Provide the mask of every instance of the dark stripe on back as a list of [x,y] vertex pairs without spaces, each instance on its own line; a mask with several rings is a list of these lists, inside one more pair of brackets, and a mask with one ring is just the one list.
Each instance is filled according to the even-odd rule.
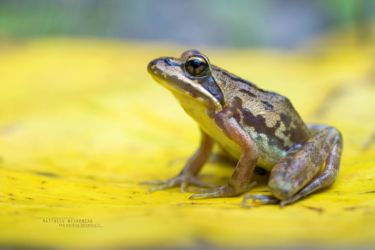
[[284,146],[284,142],[280,138],[276,136],[276,130],[280,127],[281,123],[279,120],[273,127],[269,127],[267,126],[265,118],[261,115],[254,115],[249,109],[245,108],[242,107],[242,101],[240,98],[236,97],[233,102],[234,108],[239,109],[243,115],[243,122],[250,127],[253,127],[257,133],[266,135],[269,140],[268,139],[268,144],[276,146],[281,149],[284,150],[288,150],[289,148],[288,146]]
[[267,101],[262,100],[261,102],[263,103],[265,110],[269,111],[273,111],[274,108],[272,104]]

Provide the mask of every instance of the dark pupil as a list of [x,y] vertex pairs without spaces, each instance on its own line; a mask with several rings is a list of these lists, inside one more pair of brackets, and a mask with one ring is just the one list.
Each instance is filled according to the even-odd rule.
[[190,58],[186,63],[186,68],[189,74],[193,75],[194,76],[199,76],[204,74],[208,67],[207,63],[202,59],[200,58]]

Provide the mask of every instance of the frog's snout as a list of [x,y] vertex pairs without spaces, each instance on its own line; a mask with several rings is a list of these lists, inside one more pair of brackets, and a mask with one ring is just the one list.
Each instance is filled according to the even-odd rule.
[[160,58],[156,58],[158,59],[155,59],[149,62],[149,63],[147,67],[148,72],[152,75],[154,75],[157,71],[157,65],[160,60]]
[[173,69],[179,68],[181,64],[179,62],[172,58],[166,57],[161,57],[156,59],[155,59],[150,62],[149,63],[147,67],[148,71],[151,75],[164,75],[169,72]]
[[150,61],[147,67],[149,74],[150,74],[155,77],[162,78],[164,79],[166,76],[166,72],[168,72],[168,68],[169,64],[167,62],[168,58],[164,57],[163,57],[152,60],[151,63]]

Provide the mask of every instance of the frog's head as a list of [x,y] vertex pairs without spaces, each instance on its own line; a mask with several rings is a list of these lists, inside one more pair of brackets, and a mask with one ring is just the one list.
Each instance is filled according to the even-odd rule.
[[148,65],[148,72],[152,75],[154,79],[172,92],[179,99],[187,97],[188,98],[196,100],[204,104],[217,110],[221,110],[224,100],[223,94],[216,82],[212,72],[212,67],[210,64],[209,60],[206,56],[195,50],[188,50],[183,53],[180,58],[167,57],[163,57],[152,60]]

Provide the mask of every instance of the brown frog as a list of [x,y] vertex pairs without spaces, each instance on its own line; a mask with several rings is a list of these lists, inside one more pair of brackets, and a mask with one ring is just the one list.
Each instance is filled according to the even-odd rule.
[[231,156],[238,160],[231,177],[226,185],[212,188],[206,192],[194,194],[190,198],[203,198],[236,196],[249,190],[254,169],[258,166],[270,172],[268,184],[272,195],[255,194],[245,197],[264,203],[279,203],[283,206],[294,202],[316,191],[332,184],[335,180],[338,173],[343,143],[341,133],[334,127],[322,125],[306,125],[287,98],[276,93],[264,90],[249,82],[221,68],[211,64],[206,56],[195,50],[188,50],[182,54],[180,58],[162,57],[151,61],[148,66],[148,71],[156,81],[169,90],[177,99],[183,108],[198,124],[201,129],[201,142],[199,147],[176,177],[160,182],[151,182],[154,186],[153,190],[163,189],[178,186],[185,192],[187,185],[208,186],[196,177],[211,153],[215,142]]

